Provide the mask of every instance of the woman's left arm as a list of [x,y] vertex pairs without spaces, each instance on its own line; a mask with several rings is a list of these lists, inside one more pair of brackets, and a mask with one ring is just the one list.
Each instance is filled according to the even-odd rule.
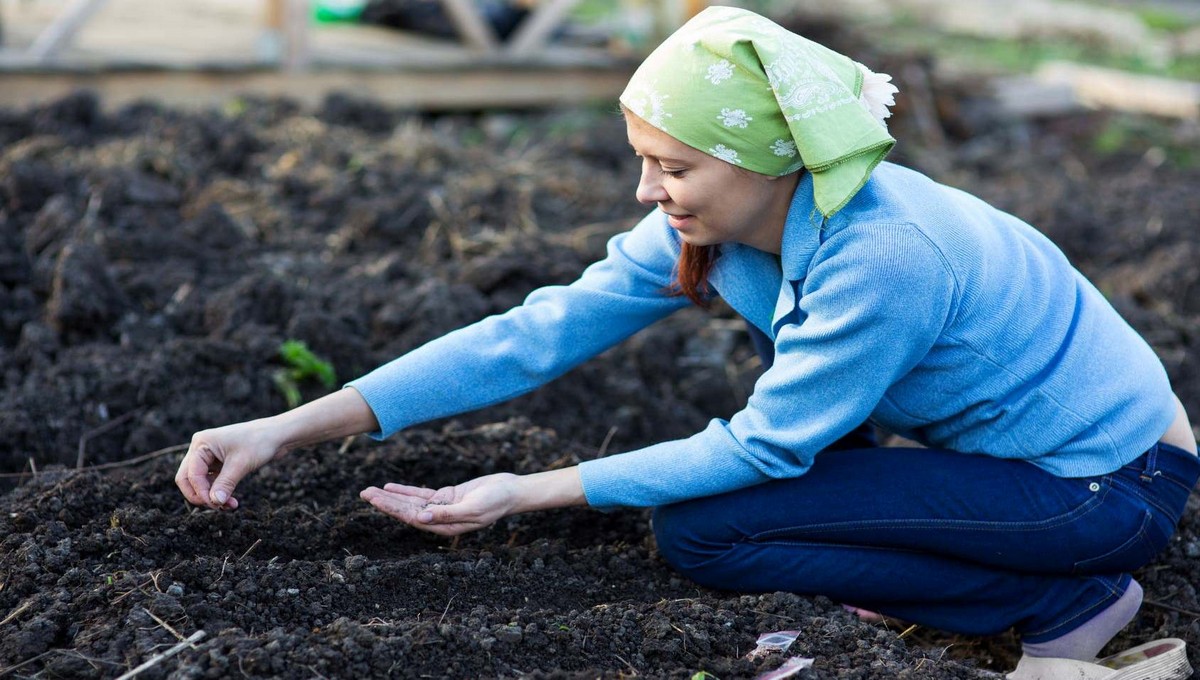
[[506,516],[536,510],[585,505],[585,499],[577,466],[525,475],[502,473],[480,477],[458,485],[434,489],[387,483],[383,488],[370,487],[362,491],[360,496],[381,511],[418,529],[442,535],[456,535],[487,527]]
[[928,353],[955,315],[957,281],[941,252],[915,225],[861,223],[829,236],[807,271],[793,310],[775,334],[776,362],[759,378],[745,407],[728,420],[713,419],[704,430],[688,438],[663,442],[633,451],[580,463],[581,478],[589,505],[602,509],[623,506],[657,506],[725,492],[777,479],[805,474],[817,453],[867,419],[891,385],[911,371]]

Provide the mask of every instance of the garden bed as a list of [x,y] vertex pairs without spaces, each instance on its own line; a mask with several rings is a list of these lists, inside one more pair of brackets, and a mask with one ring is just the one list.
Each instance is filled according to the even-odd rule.
[[[566,510],[519,516],[453,542],[422,534],[383,516],[358,499],[359,489],[392,481],[437,486],[495,471],[534,472],[689,434],[739,409],[760,369],[740,324],[727,310],[682,312],[531,395],[458,419],[412,429],[382,444],[359,438],[298,451],[244,482],[239,512],[206,512],[187,506],[171,481],[185,442],[196,429],[278,413],[286,404],[273,379],[283,341],[301,339],[347,380],[444,332],[517,304],[537,286],[569,282],[645,210],[632,199],[638,169],[618,117],[608,112],[421,117],[338,96],[312,112],[281,101],[231,100],[225,110],[186,114],[149,103],[107,113],[85,93],[44,107],[0,113],[0,462],[7,484],[0,506],[0,668],[16,677],[114,677],[202,629],[207,637],[140,677],[691,677],[702,670],[722,678],[750,677],[780,665],[784,656],[744,659],[763,631],[800,630],[789,653],[816,660],[800,677],[988,678],[1015,662],[1016,643],[1007,636],[979,639],[858,620],[829,600],[784,594],[732,594],[703,589],[672,573],[653,548],[645,511]],[[1045,121],[994,121],[977,94],[938,87],[899,109],[893,129],[902,142],[893,156],[1028,219],[1054,239],[1157,350],[1188,410],[1200,416],[1200,376],[1193,344],[1200,335],[1200,240],[1194,227],[1200,201],[1194,125],[1086,114]],[[1194,507],[1163,557],[1138,575],[1150,601],[1118,643],[1171,635],[1200,646],[1200,531]],[[305,399],[325,390],[306,382]]]

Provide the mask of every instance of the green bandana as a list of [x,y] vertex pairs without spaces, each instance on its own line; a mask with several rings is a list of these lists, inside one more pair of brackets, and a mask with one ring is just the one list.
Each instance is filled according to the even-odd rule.
[[752,12],[732,7],[711,7],[698,14],[654,50],[637,70],[619,99],[631,112],[677,140],[724,161],[765,175],[780,176],[805,168],[813,175],[816,208],[827,218],[843,207],[862,188],[872,171],[895,143],[879,117],[888,115],[884,107],[863,98],[864,76],[888,99],[894,90],[887,77],[875,74],[845,56],[799,36]]

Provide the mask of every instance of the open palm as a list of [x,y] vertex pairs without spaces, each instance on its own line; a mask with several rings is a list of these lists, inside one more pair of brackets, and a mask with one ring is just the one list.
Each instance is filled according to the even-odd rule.
[[498,473],[477,478],[461,484],[434,489],[390,483],[381,488],[369,487],[360,493],[360,497],[385,513],[416,528],[438,534],[452,536],[487,527],[512,512],[516,506],[517,494],[514,485],[517,476],[510,473]]

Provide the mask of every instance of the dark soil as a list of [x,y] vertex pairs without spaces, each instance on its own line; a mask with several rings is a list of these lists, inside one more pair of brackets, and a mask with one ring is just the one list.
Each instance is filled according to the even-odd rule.
[[[217,513],[188,508],[171,481],[181,453],[176,449],[136,465],[105,466],[185,442],[196,429],[278,413],[286,404],[273,382],[281,342],[302,339],[346,380],[451,329],[513,306],[537,286],[567,282],[603,253],[603,242],[645,212],[632,198],[637,172],[620,120],[609,112],[421,117],[335,96],[316,112],[278,101],[234,100],[222,111],[185,113],[147,104],[105,113],[95,98],[83,93],[43,107],[0,113],[0,465],[9,483],[0,508],[0,676],[116,677],[199,629],[207,638],[141,677],[689,677],[702,670],[727,680],[778,667],[784,657],[744,660],[762,631],[801,630],[790,653],[816,659],[799,677],[989,678],[1014,663],[1016,644],[1009,636],[976,640],[898,624],[863,624],[832,602],[782,593],[743,595],[704,590],[675,575],[656,554],[643,512],[555,511],[516,517],[456,542],[433,538],[383,517],[357,498],[360,488],[392,481],[442,486],[494,471],[532,472],[687,434],[738,410],[760,369],[740,324],[727,310],[682,312],[532,395],[452,421],[412,429],[381,445],[361,438],[300,451],[245,482],[242,511]],[[881,57],[907,93],[892,127],[901,144],[893,158],[967,189],[1033,222],[1055,239],[1158,350],[1186,407],[1200,415],[1200,366],[1192,346],[1200,336],[1199,136],[1195,125],[1087,114],[1033,122],[996,121],[977,93],[939,82],[923,97],[917,85],[929,72],[920,61]],[[1194,509],[1159,562],[1138,574],[1150,601],[1118,643],[1171,635],[1191,642],[1193,665],[1200,665],[1200,527]],[[306,399],[326,391],[313,382],[302,387]]]

